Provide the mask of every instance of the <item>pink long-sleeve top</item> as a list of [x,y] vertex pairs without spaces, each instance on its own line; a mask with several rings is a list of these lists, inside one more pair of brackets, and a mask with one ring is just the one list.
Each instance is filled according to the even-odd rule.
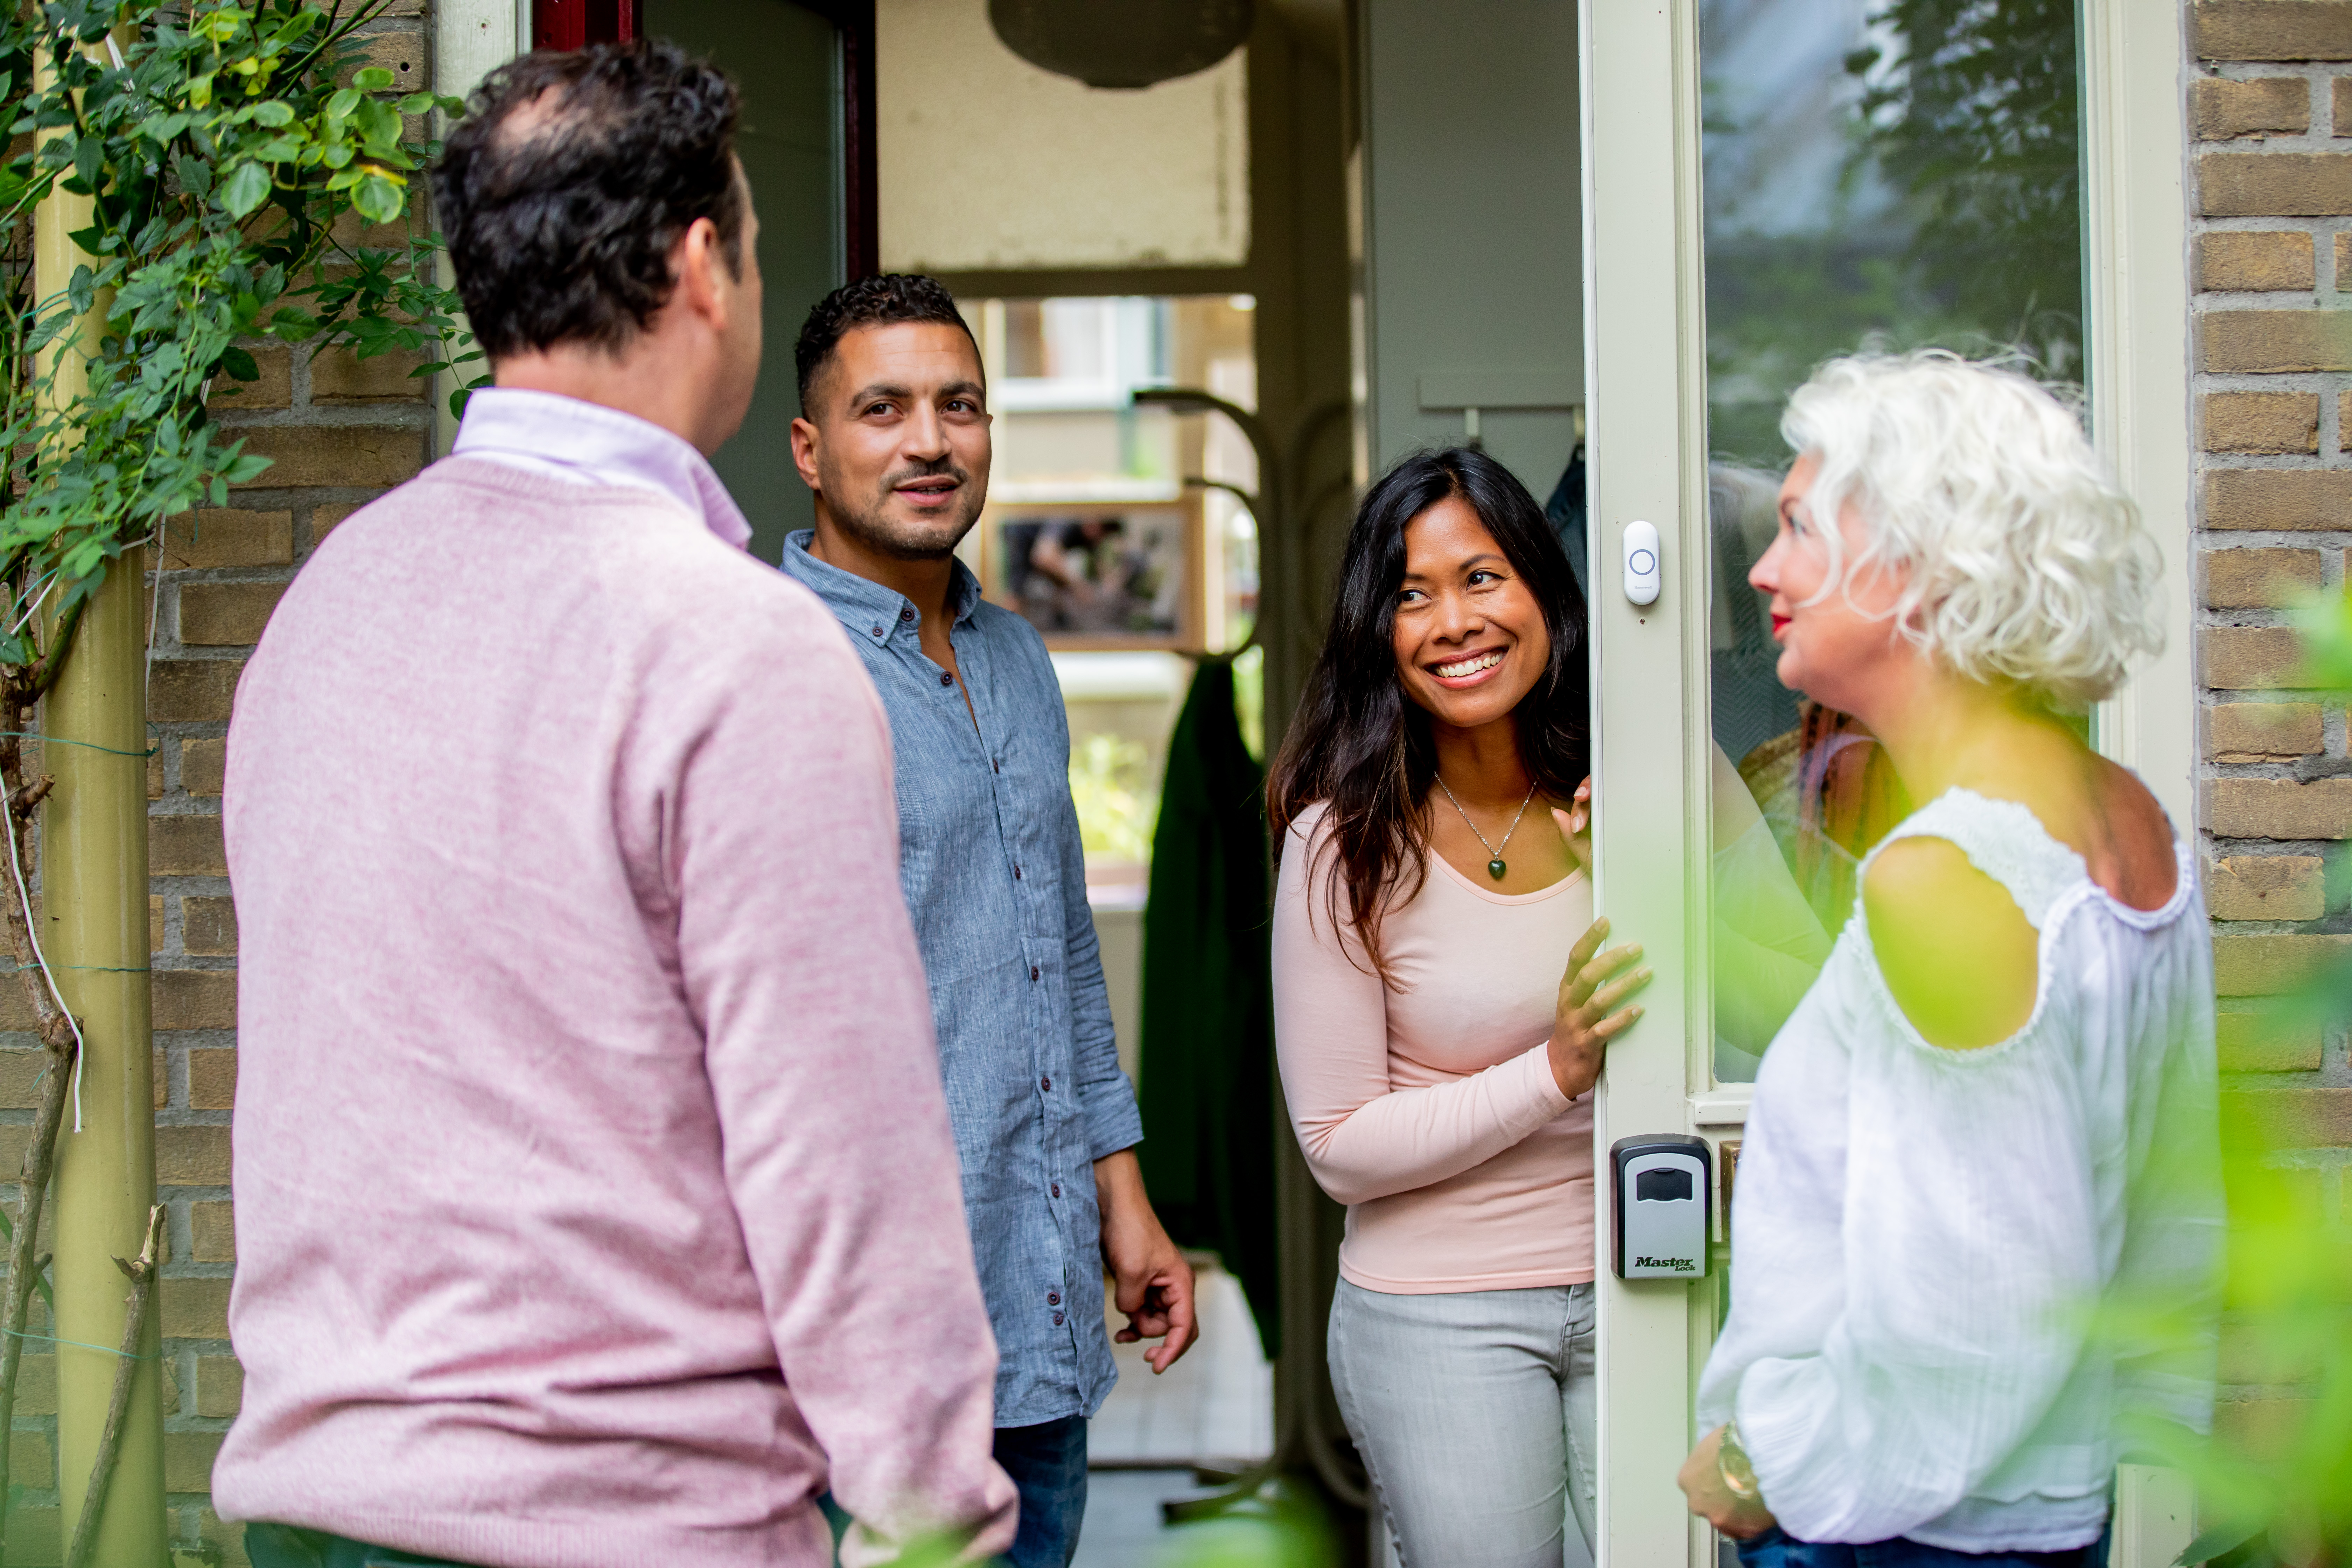
[[974,1529],[982,1552],[1010,1542],[1014,1493],[990,1457],[994,1350],[972,1264],[921,970],[898,889],[891,763],[884,713],[837,622],[808,592],[732,546],[663,487],[593,483],[456,456],[353,516],[323,542],[282,601],[241,681],[228,750],[226,834],[240,921],[240,1067],[234,1168],[240,1259],[228,1319],[247,1384],[213,1479],[226,1518],[278,1521],[495,1568],[799,1567],[830,1561],[817,1496],[828,1489],[858,1521],[845,1557],[871,1563],[927,1528]]
[[1478,886],[1432,852],[1421,887],[1383,912],[1379,942],[1392,982],[1380,980],[1349,926],[1344,886],[1332,910],[1336,862],[1318,804],[1299,815],[1284,843],[1272,938],[1278,1065],[1294,1128],[1319,1184],[1349,1208],[1340,1273],[1360,1288],[1405,1295],[1576,1284],[1594,1278],[1591,1096],[1568,1099],[1550,1074],[1547,1050],[1568,952],[1593,919],[1590,883],[1580,872],[1531,894],[1504,895]]

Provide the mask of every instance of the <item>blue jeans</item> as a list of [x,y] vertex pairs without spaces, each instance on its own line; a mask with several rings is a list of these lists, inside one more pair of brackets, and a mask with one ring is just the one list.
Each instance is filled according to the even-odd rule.
[[1075,1557],[1087,1501],[1087,1419],[1073,1415],[1039,1425],[995,1429],[992,1456],[1018,1488],[1020,1514],[1015,1540],[1003,1561],[1013,1568],[1067,1568]]
[[2093,1543],[2063,1551],[1969,1553],[1925,1544],[1904,1538],[1863,1544],[1817,1543],[1794,1540],[1776,1526],[1737,1546],[1743,1568],[2105,1568],[2108,1539],[2105,1533]]
[[256,1568],[464,1568],[463,1564],[367,1544],[317,1531],[268,1522],[247,1524],[245,1536],[246,1550]]

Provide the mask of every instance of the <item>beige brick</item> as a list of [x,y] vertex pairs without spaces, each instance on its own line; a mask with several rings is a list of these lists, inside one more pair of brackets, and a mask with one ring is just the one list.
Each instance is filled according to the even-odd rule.
[[16,1415],[34,1416],[58,1414],[56,1368],[54,1354],[36,1354],[29,1350],[20,1363]]
[[2217,1045],[2220,1064],[2223,1071],[2276,1073],[2317,1071],[2323,1063],[2321,1027],[2315,1022],[2279,1014],[2247,1011],[2223,1011],[2217,1014]]
[[226,874],[221,816],[173,814],[150,816],[150,873],[156,875],[222,876]]
[[237,950],[236,920],[233,897],[189,895],[182,900],[183,944],[187,952],[200,956],[234,956]]
[[191,738],[182,741],[180,750],[180,780],[183,790],[193,795],[217,795],[222,793],[225,766],[225,739]]
[[288,510],[203,510],[167,520],[161,561],[165,570],[205,569],[290,564],[293,559],[292,513]]
[[225,721],[229,719],[236,684],[244,666],[240,659],[163,659],[155,660],[148,688],[149,718],[159,722],[198,722]]
[[2305,665],[2299,639],[2292,629],[2282,627],[2209,627],[2200,629],[2197,639],[2205,684],[2213,689],[2234,690],[2292,689],[2310,686],[2313,679]]
[[165,912],[163,897],[159,894],[151,894],[149,900],[149,929],[151,954],[163,949],[165,934]]
[[2327,965],[2339,965],[2352,956],[2352,936],[2280,934],[2273,935],[2217,936],[2213,942],[2217,994],[2223,996],[2254,996],[2284,994],[2303,985]]
[[168,1107],[170,1100],[170,1077],[166,1052],[159,1047],[152,1049],[151,1056],[151,1068],[152,1101],[153,1109],[161,1110]]
[[[35,1110],[39,1103],[41,1080],[50,1058],[44,1047],[0,1049],[0,1108],[17,1110]],[[13,1166],[0,1173],[0,1179],[15,1180],[16,1171]]]
[[204,1201],[190,1205],[194,1260],[203,1262],[234,1262],[236,1256],[232,1204],[226,1201]]
[[159,1126],[155,1131],[157,1182],[159,1185],[200,1186],[226,1186],[230,1179],[230,1128],[206,1124],[203,1126]]
[[25,1503],[8,1508],[7,1552],[10,1562],[46,1568],[62,1562],[61,1513],[56,1503]]
[[[2196,159],[2200,212],[2212,217],[2341,216],[2352,212],[2352,153],[2208,153]],[[2306,5],[2319,0],[2298,0]]]
[[210,1479],[213,1466],[224,1435],[217,1432],[166,1432],[163,1436],[165,1491],[178,1493],[204,1493],[211,1491]]
[[2332,132],[2336,137],[2352,136],[2352,77],[2339,76],[2332,79]]
[[[200,1515],[199,1532],[204,1542],[219,1551],[221,1568],[251,1568],[251,1561],[244,1547],[245,1524],[224,1522],[211,1509],[205,1508]],[[174,1568],[190,1568],[195,1559],[190,1558],[187,1563],[175,1563]],[[401,4],[421,4],[423,0],[401,0]]]
[[[2210,829],[2218,837],[2296,840],[2352,838],[2352,778],[2324,779],[2305,783],[2284,779],[2227,778],[2207,781],[2205,810]],[[2235,918],[2313,918],[2269,916]]]
[[2321,587],[2324,560],[2317,550],[2239,548],[2202,552],[2203,602],[2213,608],[2276,607],[2298,604]]
[[321,486],[380,489],[400,484],[418,472],[425,459],[425,429],[421,426],[248,426],[237,432],[247,438],[247,451],[273,458],[272,467],[249,482],[249,488],[278,489]]
[[[39,1431],[16,1430],[9,1433],[9,1458],[13,1481],[19,1485],[46,1488],[54,1484],[54,1458],[48,1435]],[[12,1541],[10,1557],[15,1558]]]
[[362,361],[345,350],[320,355],[311,364],[311,397],[314,404],[331,405],[419,401],[431,397],[432,378],[410,374],[415,368],[428,361],[424,353],[394,350]]
[[2352,527],[2352,469],[2209,469],[2203,479],[2200,510],[2207,527],[2215,529],[2283,531],[2332,530]]
[[2213,452],[2275,455],[2316,453],[2320,399],[2313,393],[2211,393],[2201,399],[2204,450]]
[[[199,1048],[187,1051],[191,1108],[202,1110],[230,1110],[234,1108],[236,1074],[236,1052],[232,1048]],[[2228,918],[2316,918],[2301,916],[2277,916],[2250,917],[2223,917]]]
[[163,768],[160,747],[146,758],[147,797],[151,802],[160,799],[164,792]]
[[16,984],[0,984],[0,1031],[28,1031],[37,1028],[37,1019],[30,999],[30,993],[40,982],[22,972],[14,972],[11,976]]
[[2190,7],[2196,53],[2201,59],[2273,61],[2352,59],[2352,5],[2339,0],[2205,0]]
[[221,971],[162,970],[152,974],[153,1024],[158,1030],[231,1028],[235,1027],[236,973]]
[[2315,287],[2314,238],[2306,232],[2214,232],[2198,236],[2196,249],[2197,286],[2200,289],[2252,291],[2308,290]]
[[2207,886],[2209,911],[2212,919],[2225,921],[2309,921],[2320,919],[2326,912],[2324,862],[2316,856],[2232,856],[2215,861]]
[[2265,1147],[2275,1149],[2337,1147],[2352,1142],[2352,1088],[2328,1087],[2243,1089],[2224,1096],[2232,1118]]
[[2212,373],[2275,374],[2352,369],[2352,311],[2309,310],[2233,310],[2210,311],[2199,319],[2202,370]]
[[180,1278],[166,1275],[161,1282],[162,1332],[164,1339],[227,1339],[226,1313],[231,1279],[216,1278]]
[[290,349],[282,344],[246,344],[260,374],[257,382],[238,382],[224,372],[214,382],[208,406],[215,412],[288,408],[292,404]]
[[268,620],[287,585],[279,583],[236,583],[229,584],[188,584],[179,593],[180,637],[184,644],[197,646],[243,646],[257,642]]
[[2192,82],[2191,118],[2199,140],[2224,140],[2244,136],[2306,132],[2310,125],[2310,89],[2305,79],[2289,77],[2235,80],[2203,77]]
[[233,1356],[206,1356],[198,1357],[196,1383],[196,1414],[201,1416],[218,1418],[234,1417],[240,1409],[243,1376],[241,1365]]
[[332,529],[362,508],[359,504],[320,505],[312,509],[310,522],[313,544],[326,536]]

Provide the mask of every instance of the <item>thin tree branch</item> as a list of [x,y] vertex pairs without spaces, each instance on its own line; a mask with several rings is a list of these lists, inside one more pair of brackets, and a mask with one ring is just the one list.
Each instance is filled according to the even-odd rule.
[[165,1214],[163,1205],[151,1205],[144,1247],[136,1262],[115,1258],[116,1265],[132,1283],[126,1303],[125,1323],[107,1418],[84,1495],[83,1507],[67,1560],[68,1568],[86,1568],[95,1543],[97,1527],[118,1455],[121,1433],[139,1363],[158,1268],[161,1233]]

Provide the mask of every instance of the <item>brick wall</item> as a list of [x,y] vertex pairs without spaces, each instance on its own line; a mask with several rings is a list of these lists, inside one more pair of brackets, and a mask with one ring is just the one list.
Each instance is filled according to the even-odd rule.
[[[229,1199],[230,1114],[236,1079],[236,916],[224,858],[220,818],[225,739],[236,678],[281,592],[320,538],[357,507],[414,474],[428,458],[432,425],[425,382],[407,376],[415,360],[391,354],[365,362],[254,343],[262,379],[214,403],[218,421],[276,463],[226,508],[173,520],[151,563],[155,608],[149,776],[158,1186],[171,1218],[160,1301],[163,1339],[166,1487],[179,1540],[215,1542],[220,1562],[245,1564],[240,1531],[224,1526],[208,1509],[212,1459],[238,1405],[242,1377],[226,1339],[226,1310],[236,1250]],[[57,1563],[61,1554],[54,1473],[55,1377],[49,1356],[27,1354],[12,1442],[13,1479],[27,1489],[10,1530],[10,1564]],[[39,1056],[20,988],[0,984],[0,1172],[15,1173],[29,1130]],[[400,0],[371,53],[406,87],[426,77],[425,0]],[[346,243],[400,244],[402,237],[349,228]],[[0,1197],[14,1213],[16,1187],[5,1185]],[[48,1331],[37,1299],[34,1331]]]
[[[2344,710],[2305,689],[2284,607],[2316,590],[2345,591],[2346,547],[2352,542],[2352,4],[2342,0],[2208,0],[2191,5],[2190,122],[2196,142],[2191,222],[2200,479],[2198,656],[2203,708],[2201,816],[2221,1005],[2221,1048],[2225,1081],[2284,1142],[2336,1214],[2352,1214],[2352,1068],[2343,1023],[2279,1025],[2265,1010],[2321,961],[2352,947],[2346,876],[2330,863],[2352,830],[2352,770]],[[2225,1389],[2224,1420],[2259,1428],[2265,1397],[2293,1392],[2234,1384]]]

